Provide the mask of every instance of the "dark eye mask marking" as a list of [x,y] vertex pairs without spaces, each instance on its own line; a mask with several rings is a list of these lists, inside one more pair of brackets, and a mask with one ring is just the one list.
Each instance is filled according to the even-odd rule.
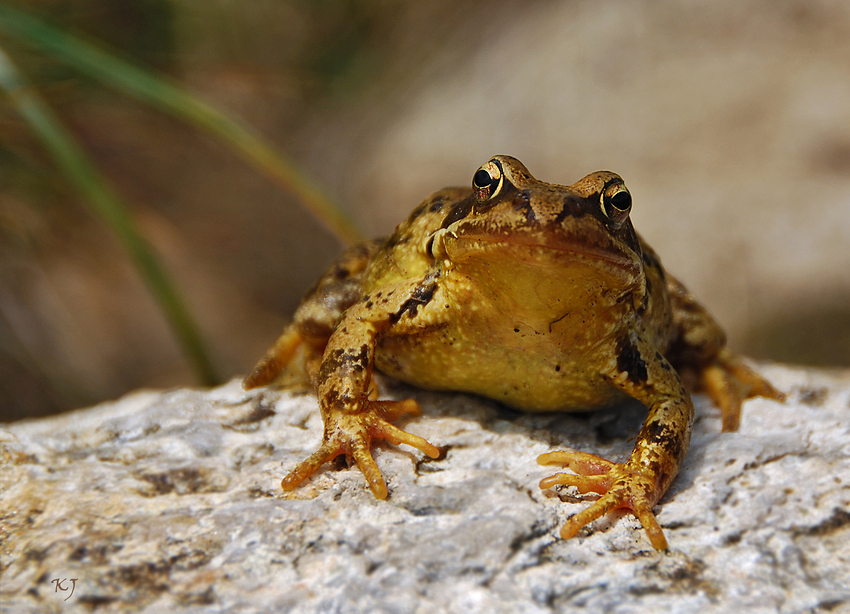
[[513,208],[523,215],[527,224],[532,224],[537,222],[536,214],[530,202],[530,193],[528,189],[518,192],[514,197],[512,202]]
[[446,229],[452,224],[468,216],[472,210],[473,204],[476,202],[474,196],[470,195],[470,196],[454,205],[449,211],[442,224],[441,228]]

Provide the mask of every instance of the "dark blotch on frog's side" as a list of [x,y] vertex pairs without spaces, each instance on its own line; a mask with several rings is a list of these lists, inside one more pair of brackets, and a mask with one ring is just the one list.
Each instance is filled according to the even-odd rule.
[[439,271],[435,271],[427,276],[411,295],[411,297],[404,302],[396,313],[391,316],[391,322],[397,322],[407,312],[410,318],[415,318],[420,308],[428,304],[431,300],[438,287]]
[[645,266],[652,268],[657,271],[661,280],[665,280],[665,272],[658,259],[655,254],[647,250],[644,250],[641,255]]
[[639,351],[631,342],[627,335],[619,340],[618,349],[617,367],[619,371],[627,373],[630,380],[635,383],[641,383],[646,381],[648,377],[647,367],[646,363],[640,355]]

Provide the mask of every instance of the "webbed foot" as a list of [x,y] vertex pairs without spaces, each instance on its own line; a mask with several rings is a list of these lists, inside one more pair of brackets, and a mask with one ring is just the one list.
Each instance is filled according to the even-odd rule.
[[562,538],[567,539],[576,535],[581,528],[611,511],[620,508],[627,508],[638,518],[646,531],[652,546],[658,550],[667,550],[668,544],[652,510],[661,495],[658,479],[630,463],[618,464],[588,453],[557,451],[538,456],[538,463],[542,465],[559,464],[566,466],[578,475],[559,473],[541,480],[540,487],[546,489],[559,484],[575,486],[582,493],[594,492],[603,495],[589,507],[569,519],[561,531]]
[[371,454],[371,444],[374,439],[383,439],[395,445],[407,444],[420,450],[432,458],[437,458],[441,452],[425,439],[402,430],[389,423],[408,413],[418,416],[420,409],[415,400],[398,401],[368,401],[364,410],[357,413],[331,411],[325,418],[325,429],[323,442],[318,450],[302,462],[281,481],[283,490],[292,491],[325,463],[342,454],[356,461],[377,499],[386,499],[387,487],[380,471]]
[[723,432],[733,432],[739,430],[741,407],[744,400],[758,396],[783,401],[785,400],[785,395],[776,389],[765,379],[728,350],[724,349],[717,357],[715,361],[703,369],[700,376],[700,386],[721,410]]

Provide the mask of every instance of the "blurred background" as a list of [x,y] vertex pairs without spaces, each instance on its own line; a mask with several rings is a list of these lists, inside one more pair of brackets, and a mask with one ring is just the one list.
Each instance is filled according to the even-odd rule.
[[[634,224],[661,256],[667,269],[683,280],[728,330],[731,347],[757,358],[812,365],[850,366],[850,3],[822,0],[599,2],[535,0],[405,2],[401,0],[0,0],[130,61],[170,76],[187,89],[251,125],[347,211],[367,237],[389,233],[426,194],[448,185],[468,185],[476,168],[496,152],[518,156],[539,179],[566,185],[599,168],[621,173],[634,197]],[[308,287],[339,252],[343,244],[301,207],[297,199],[214,137],[76,71],[21,38],[0,32],[0,46],[77,139],[126,204],[196,317],[220,379],[244,374],[277,336]],[[0,422],[93,404],[138,388],[199,384],[159,308],[115,234],[88,208],[5,94],[0,93]]]

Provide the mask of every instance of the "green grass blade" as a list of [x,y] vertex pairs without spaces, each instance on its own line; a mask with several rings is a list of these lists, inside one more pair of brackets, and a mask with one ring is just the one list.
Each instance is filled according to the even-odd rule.
[[107,85],[169,113],[225,141],[249,161],[298,197],[310,212],[343,242],[348,244],[362,240],[362,235],[351,219],[322,193],[293,163],[269,145],[247,124],[222,112],[200,98],[188,92],[168,77],[137,66],[27,14],[0,3],[0,31],[37,47],[57,60]]
[[200,336],[199,329],[149,244],[142,236],[119,197],[109,189],[104,179],[71,134],[34,89],[27,84],[7,55],[0,48],[0,89],[5,90],[12,104],[38,137],[62,170],[98,216],[104,220],[118,236],[163,310],[201,381],[206,385],[213,385],[219,381]]

